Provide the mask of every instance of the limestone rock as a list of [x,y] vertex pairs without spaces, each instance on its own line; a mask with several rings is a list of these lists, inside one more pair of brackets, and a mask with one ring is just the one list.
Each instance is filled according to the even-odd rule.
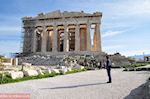
[[43,66],[38,67],[41,69],[47,69],[47,67]]
[[23,78],[24,74],[23,76],[23,72],[19,71],[21,72],[11,72],[10,75],[12,79]]
[[44,71],[47,73],[50,74],[52,73],[50,69]]
[[29,67],[30,68],[32,64],[28,63],[22,63],[22,66],[25,67]]
[[25,76],[37,76],[38,74],[39,73],[35,70],[24,70],[23,72]]
[[41,69],[38,69],[37,71],[39,75],[44,75]]
[[81,70],[85,68],[82,66],[75,66],[74,69],[79,70]]
[[69,67],[68,66],[67,71],[72,71],[72,69],[73,68]]
[[27,63],[22,63],[22,67],[24,71],[25,70],[31,69],[31,65],[33,64]]
[[63,76],[64,75],[65,75],[67,71],[67,69],[62,69]]
[[60,73],[58,69],[52,69],[52,73]]
[[7,73],[5,74],[11,77],[11,73],[15,71],[8,71],[4,73]]
[[58,67],[61,69],[65,69],[67,67],[63,66]]

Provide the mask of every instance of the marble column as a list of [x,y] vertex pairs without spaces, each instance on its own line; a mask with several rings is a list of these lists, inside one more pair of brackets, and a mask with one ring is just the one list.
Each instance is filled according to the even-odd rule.
[[80,25],[78,23],[75,28],[75,51],[80,51]]
[[66,23],[64,26],[64,45],[63,50],[64,52],[68,52],[69,50],[69,43],[68,30],[68,25]]
[[87,30],[86,34],[87,38],[87,49],[85,50],[90,51],[91,51],[91,26],[88,22],[87,26]]
[[36,42],[37,44],[36,40],[37,42],[36,35],[36,28],[34,28],[33,34],[32,37],[33,35],[32,40],[33,40],[32,43],[33,41],[32,45],[33,43],[32,47],[32,51],[33,53],[36,52],[36,44],[37,46]]
[[46,28],[47,27],[43,26],[43,30],[42,43],[41,48],[41,52],[46,52]]
[[96,29],[96,25],[94,31],[93,44],[93,51],[97,51],[97,36]]
[[55,25],[53,25],[53,39],[52,44],[53,42],[52,47],[52,52],[57,52],[57,26]]
[[100,24],[101,23],[97,23],[96,26],[97,38],[97,50],[98,52],[102,52],[101,37]]

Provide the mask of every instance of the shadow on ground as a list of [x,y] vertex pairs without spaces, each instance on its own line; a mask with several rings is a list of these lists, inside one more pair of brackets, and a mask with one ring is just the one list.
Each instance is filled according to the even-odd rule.
[[96,83],[94,84],[86,84],[80,85],[68,86],[57,87],[51,88],[40,88],[41,90],[50,89],[64,89],[71,88],[84,87],[97,85],[106,84],[108,83]]
[[124,98],[125,99],[150,99],[150,95],[149,90],[150,92],[148,85],[149,87],[149,83],[150,81],[147,81],[147,82],[139,86],[139,87],[132,90],[129,95]]

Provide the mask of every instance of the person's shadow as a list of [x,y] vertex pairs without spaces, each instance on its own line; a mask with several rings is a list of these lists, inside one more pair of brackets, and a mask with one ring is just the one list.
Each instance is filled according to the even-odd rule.
[[78,85],[68,86],[64,86],[51,88],[40,88],[41,90],[50,89],[54,89],[52,90],[57,89],[61,89],[74,88],[81,87],[92,86],[97,85],[106,84],[108,83],[95,83],[93,84],[88,84]]

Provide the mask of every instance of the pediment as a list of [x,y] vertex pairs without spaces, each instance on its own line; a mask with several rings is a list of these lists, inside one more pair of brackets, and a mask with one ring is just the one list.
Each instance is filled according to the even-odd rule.
[[93,14],[86,13],[82,12],[70,12],[66,11],[62,12],[59,10],[54,11],[49,13],[44,14],[42,13],[40,14],[36,17],[34,18],[38,19],[51,18],[55,18],[66,17],[70,17],[77,16],[75,17],[80,16],[92,16]]

